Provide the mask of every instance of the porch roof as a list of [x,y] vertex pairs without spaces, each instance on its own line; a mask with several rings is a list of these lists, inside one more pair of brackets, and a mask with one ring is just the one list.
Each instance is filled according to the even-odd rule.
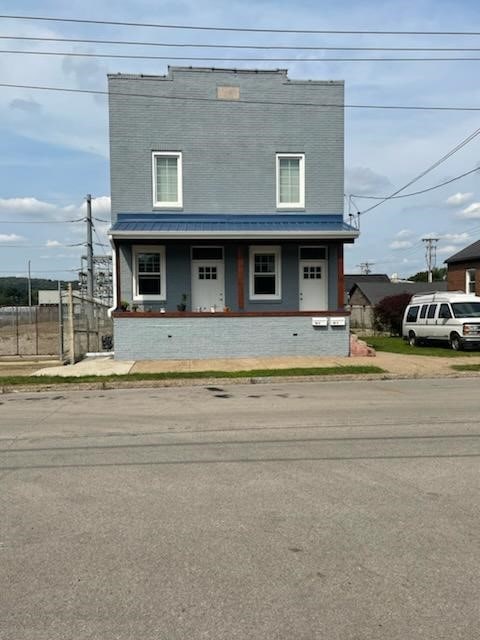
[[275,238],[296,239],[341,239],[353,241],[359,234],[358,230],[344,222],[342,214],[287,214],[283,213],[265,214],[222,214],[180,213],[120,213],[110,230],[110,234],[113,238],[146,239],[170,238],[174,239],[197,238],[252,239],[271,239]]

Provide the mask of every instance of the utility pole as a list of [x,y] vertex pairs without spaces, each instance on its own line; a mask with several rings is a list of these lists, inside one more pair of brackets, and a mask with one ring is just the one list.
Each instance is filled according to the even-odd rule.
[[436,244],[440,238],[430,237],[428,238],[423,238],[422,240],[426,246],[426,250],[425,254],[427,267],[428,277],[428,281],[430,284],[433,280],[432,272],[435,267],[436,263]]
[[92,211],[91,206],[92,196],[88,193],[86,197],[87,207],[87,215],[86,219],[87,225],[87,247],[86,245],[87,253],[87,298],[93,298],[94,279],[93,266],[93,259],[92,222]]
[[370,262],[359,263],[361,264],[356,265],[360,267],[361,273],[363,275],[370,275],[371,273],[371,268],[376,263]]

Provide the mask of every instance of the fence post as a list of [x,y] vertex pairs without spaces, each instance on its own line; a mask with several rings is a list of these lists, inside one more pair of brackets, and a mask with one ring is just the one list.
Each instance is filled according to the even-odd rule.
[[62,297],[61,284],[58,280],[58,328],[59,332],[58,339],[59,355],[59,359],[63,364],[64,358],[64,343],[63,310],[63,302]]
[[39,336],[38,315],[38,306],[34,306],[35,314],[35,344],[36,348],[35,349],[37,357],[39,354]]
[[74,322],[74,317],[73,298],[72,285],[70,282],[68,285],[68,315],[69,337],[69,341],[70,363],[75,365],[75,345]]
[[15,315],[16,323],[16,354],[14,355],[20,355],[19,350],[19,309],[17,304],[16,309],[16,317]]

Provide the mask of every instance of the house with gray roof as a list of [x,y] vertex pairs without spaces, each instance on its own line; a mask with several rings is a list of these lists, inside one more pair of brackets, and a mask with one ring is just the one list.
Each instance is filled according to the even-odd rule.
[[174,67],[164,76],[109,74],[110,155],[112,212],[111,241],[114,248],[116,309],[113,314],[116,359],[179,359],[285,355],[347,355],[349,351],[349,315],[344,308],[343,244],[353,242],[359,233],[343,219],[344,148],[344,82],[291,80],[285,70],[245,70]]
[[447,267],[447,274],[448,290],[457,291],[462,291],[480,296],[480,239],[445,260]]
[[374,308],[383,298],[394,296],[405,293],[412,295],[420,293],[436,291],[444,291],[448,288],[446,281],[438,281],[433,283],[423,282],[359,282],[354,285],[351,291],[350,299],[351,315],[351,326],[358,329],[369,330],[374,328]]

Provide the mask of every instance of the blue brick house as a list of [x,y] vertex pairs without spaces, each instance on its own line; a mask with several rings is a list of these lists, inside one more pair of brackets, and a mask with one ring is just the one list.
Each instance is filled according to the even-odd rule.
[[[289,79],[285,70],[265,71],[174,67],[164,76],[109,74],[109,94],[112,226],[110,231],[115,263],[115,300],[114,323],[115,357],[121,359],[177,359],[287,355],[347,355],[349,351],[349,317],[343,308],[343,246],[355,240],[359,232],[343,221],[344,139],[344,84],[338,81],[299,81]],[[127,311],[121,309],[123,300],[130,304]]]

